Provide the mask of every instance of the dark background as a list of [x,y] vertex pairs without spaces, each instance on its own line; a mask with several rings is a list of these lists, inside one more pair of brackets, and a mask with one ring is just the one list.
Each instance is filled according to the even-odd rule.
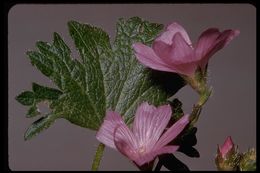
[[[190,158],[176,152],[176,156],[186,163],[193,170],[216,170],[214,160],[217,144],[222,144],[227,136],[231,135],[235,143],[239,145],[239,150],[244,151],[250,147],[256,147],[256,10],[254,6],[247,4],[129,4],[125,5],[115,4],[91,4],[59,5],[28,5],[24,4],[12,7],[8,15],[8,81],[9,85],[8,92],[9,99],[8,104],[9,114],[8,118],[9,126],[8,132],[9,160],[9,167],[13,170],[90,170],[93,156],[98,143],[95,137],[95,132],[74,125],[62,119],[56,121],[50,128],[28,142],[23,140],[24,132],[35,119],[29,119],[25,118],[27,107],[21,105],[13,98],[24,90],[31,90],[31,83],[34,82],[52,87],[54,86],[48,78],[43,75],[31,65],[25,54],[26,51],[35,49],[35,43],[39,40],[52,42],[52,32],[58,32],[73,50],[73,55],[78,56],[68,32],[67,23],[70,19],[85,23],[89,23],[102,28],[114,39],[115,33],[115,24],[119,17],[128,18],[134,16],[138,16],[150,21],[165,24],[175,21],[184,26],[194,43],[202,31],[210,27],[217,27],[221,29],[239,29],[241,33],[227,47],[220,51],[209,61],[209,82],[214,88],[213,94],[205,106],[197,124],[198,130],[197,134],[198,140],[196,147],[200,152],[201,158]],[[137,170],[128,159],[112,149],[106,148],[103,159],[100,166],[100,170]],[[192,106],[197,100],[197,94],[187,85],[175,95],[183,102],[185,112],[190,113]]]

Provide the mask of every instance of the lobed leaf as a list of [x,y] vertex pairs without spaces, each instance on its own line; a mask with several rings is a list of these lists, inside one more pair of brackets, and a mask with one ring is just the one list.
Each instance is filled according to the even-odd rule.
[[27,114],[30,117],[40,114],[37,108],[37,104],[41,101],[47,100],[51,109],[51,114],[33,123],[26,133],[26,139],[29,139],[36,134],[50,126],[56,118],[64,118],[73,123],[82,127],[97,130],[103,121],[107,109],[119,112],[124,118],[127,123],[132,121],[136,108],[142,101],[148,101],[150,104],[159,105],[167,102],[167,98],[179,90],[184,84],[180,78],[176,80],[176,77],[171,74],[166,75],[146,68],[137,61],[132,49],[132,44],[136,42],[141,42],[149,45],[162,30],[163,25],[145,21],[137,17],[134,17],[127,20],[121,19],[117,24],[117,28],[115,41],[111,44],[108,34],[101,29],[88,24],[84,24],[74,21],[68,22],[69,32],[74,42],[80,58],[79,61],[71,56],[71,52],[69,48],[58,34],[54,32],[54,38],[52,44],[40,41],[36,43],[37,51],[28,51],[27,54],[32,64],[37,68],[45,75],[51,79],[58,89],[53,89],[41,86],[37,84],[33,83],[33,91],[27,91],[18,96],[17,99],[21,104],[31,106]]

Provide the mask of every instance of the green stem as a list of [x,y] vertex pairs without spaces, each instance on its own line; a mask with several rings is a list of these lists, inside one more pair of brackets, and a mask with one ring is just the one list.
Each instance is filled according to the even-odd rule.
[[97,150],[96,151],[95,157],[94,157],[91,170],[93,171],[97,171],[100,164],[100,162],[102,158],[103,153],[105,146],[104,144],[100,143],[98,146]]
[[204,90],[204,91],[200,93],[200,97],[196,105],[193,106],[193,108],[192,112],[190,116],[190,121],[191,123],[190,124],[192,128],[194,124],[198,121],[199,117],[200,114],[203,106],[207,101],[211,94],[211,89],[207,89],[209,88],[205,89]]

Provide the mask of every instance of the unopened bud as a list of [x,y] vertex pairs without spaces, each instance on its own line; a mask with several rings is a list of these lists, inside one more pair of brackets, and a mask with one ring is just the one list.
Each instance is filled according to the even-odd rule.
[[240,154],[237,151],[237,146],[235,146],[230,136],[228,136],[223,145],[220,147],[219,145],[218,148],[217,155],[215,159],[216,167],[217,165],[218,170],[225,171],[234,171],[238,170],[238,166],[240,158]]
[[256,152],[254,148],[249,149],[247,152],[246,152],[242,154],[242,156],[239,166],[239,170],[242,171],[255,171],[256,169]]

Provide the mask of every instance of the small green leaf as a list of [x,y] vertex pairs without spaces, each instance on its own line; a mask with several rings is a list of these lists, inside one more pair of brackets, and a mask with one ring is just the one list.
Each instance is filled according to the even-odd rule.
[[34,102],[35,96],[34,98],[34,93],[30,91],[27,91],[23,92],[19,95],[16,97],[16,100],[22,104],[23,105],[29,106],[33,104]]
[[40,114],[40,112],[38,110],[36,105],[34,103],[34,105],[30,107],[26,115],[27,119],[28,118],[34,117]]
[[58,99],[58,98],[62,93],[62,92],[56,89],[51,88],[42,86],[38,84],[34,83],[32,85],[32,89],[35,94],[35,98],[37,98],[39,100],[54,100]]
[[30,139],[34,136],[41,132],[43,130],[47,128],[52,124],[55,119],[54,120],[54,115],[48,115],[44,117],[42,117],[36,121],[29,127],[25,133],[24,138],[26,140]]
[[29,118],[34,117],[40,114],[39,110],[38,112],[37,104],[42,101],[49,101],[51,105],[52,103],[51,101],[57,100],[58,98],[62,93],[62,92],[56,89],[51,88],[42,86],[36,83],[33,83],[32,86],[32,91],[26,91],[22,93],[18,96],[16,98],[19,102],[23,104],[23,105],[30,106],[30,107],[27,112],[26,117]]

